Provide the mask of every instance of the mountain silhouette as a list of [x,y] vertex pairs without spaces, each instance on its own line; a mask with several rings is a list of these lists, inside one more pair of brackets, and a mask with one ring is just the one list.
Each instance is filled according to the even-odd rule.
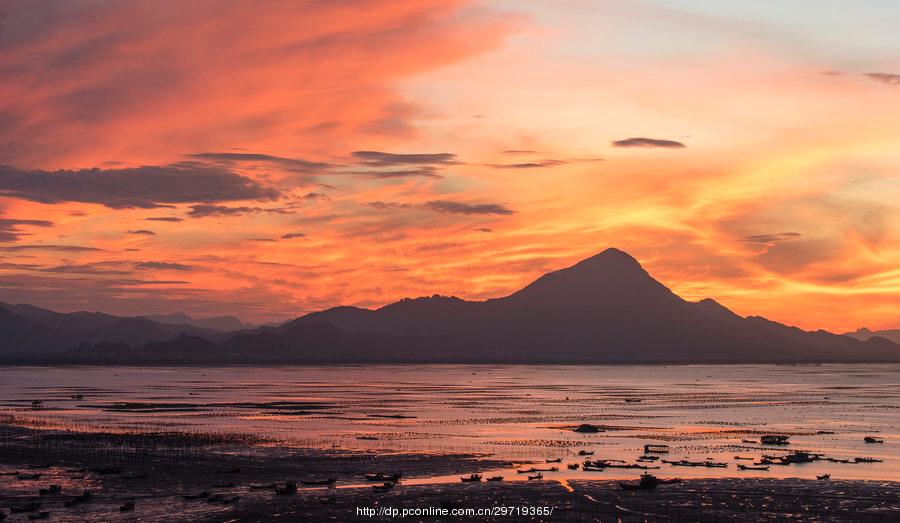
[[863,327],[853,332],[844,333],[845,336],[849,336],[864,341],[866,341],[874,337],[879,337],[887,339],[895,343],[900,344],[900,329],[889,329],[873,331],[867,328]]
[[203,329],[209,329],[227,332],[247,329],[251,329],[255,326],[242,322],[238,317],[229,315],[210,317],[196,318],[184,313],[172,313],[168,314],[164,314],[144,315],[144,317],[155,322],[159,323],[179,325],[188,325]]
[[83,311],[68,313],[62,313],[26,304],[15,305],[0,303],[0,353],[16,352],[29,354],[54,352],[85,344],[100,343],[124,343],[130,345],[141,345],[159,341],[170,341],[183,334],[221,340],[224,333],[185,324],[178,325],[152,321],[144,317],[122,317],[96,312]]
[[374,333],[393,335],[414,351],[407,356],[411,359],[526,361],[651,362],[848,361],[900,359],[900,348],[884,339],[868,343],[823,332],[810,333],[755,318],[742,318],[711,299],[688,303],[650,276],[632,256],[617,249],[608,249],[570,267],[545,274],[526,287],[506,297],[476,302],[441,296],[403,300],[375,310],[342,306],[307,315],[280,327],[282,331],[300,322],[327,322],[351,334]]
[[[823,331],[809,332],[758,317],[741,317],[713,300],[686,301],[649,275],[633,257],[618,249],[609,249],[569,267],[548,273],[509,296],[479,302],[438,295],[402,300],[374,310],[344,306],[308,314],[279,326],[240,330],[228,336],[197,332],[196,327],[167,325],[142,318],[97,317],[85,312],[84,323],[92,326],[80,334],[82,339],[95,344],[81,347],[73,358],[132,358],[136,361],[284,362],[363,362],[656,363],[661,362],[710,363],[900,361],[900,346],[876,335],[864,341]],[[13,308],[11,318],[0,314],[0,328],[9,329],[20,339],[41,334],[35,312]],[[130,343],[134,348],[127,350],[110,342]],[[31,313],[31,317],[17,318],[16,311]],[[62,331],[67,320],[54,317]]]

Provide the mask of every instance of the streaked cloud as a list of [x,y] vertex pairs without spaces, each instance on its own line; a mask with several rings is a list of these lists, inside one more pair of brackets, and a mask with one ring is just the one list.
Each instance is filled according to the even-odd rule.
[[613,141],[612,144],[614,147],[625,148],[669,148],[674,149],[687,147],[682,143],[677,141],[671,140],[640,137],[634,137],[625,139]]
[[41,170],[25,170],[7,166],[0,166],[0,196],[23,199],[48,204],[68,202],[94,203],[115,209],[136,208],[152,208],[170,204],[203,202],[212,203],[242,200],[273,200],[279,197],[279,191],[260,182],[233,172],[217,168],[203,167],[152,166],[128,168],[47,171]]

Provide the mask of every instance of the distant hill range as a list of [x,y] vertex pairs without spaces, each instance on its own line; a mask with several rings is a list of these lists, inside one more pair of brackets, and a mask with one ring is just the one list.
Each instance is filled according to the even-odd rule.
[[[635,259],[620,250],[608,249],[571,267],[548,273],[519,291],[505,297],[483,301],[471,301],[441,296],[407,299],[373,310],[342,306],[303,316],[279,326],[242,330],[226,335],[186,323],[164,323],[157,317],[117,319],[97,313],[60,314],[49,311],[28,314],[28,305],[0,309],[0,332],[6,333],[0,351],[15,353],[17,360],[54,359],[76,362],[198,362],[217,363],[408,362],[589,363],[663,363],[836,362],[900,362],[900,345],[875,335],[864,340],[822,331],[808,332],[759,317],[740,317],[711,299],[687,302],[650,276]],[[58,332],[81,342],[64,350],[36,352],[36,348],[58,346]]]
[[142,316],[154,322],[175,325],[188,325],[203,329],[209,329],[226,332],[255,328],[256,326],[242,322],[239,318],[232,316],[222,316],[199,318],[193,317],[184,313],[171,313],[173,314],[150,315]]
[[900,329],[893,329],[872,331],[867,328],[863,327],[854,332],[848,332],[843,335],[848,336],[864,341],[874,337],[879,337],[887,339],[897,344],[900,344]]

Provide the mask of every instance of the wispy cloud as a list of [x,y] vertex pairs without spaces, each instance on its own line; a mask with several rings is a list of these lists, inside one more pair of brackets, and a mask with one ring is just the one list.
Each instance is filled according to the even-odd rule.
[[614,147],[625,148],[667,148],[674,149],[687,147],[681,142],[672,140],[641,137],[632,137],[630,138],[615,141],[611,142]]
[[44,220],[0,219],[0,242],[6,242],[15,241],[29,233],[22,232],[21,227],[25,226],[40,227],[52,227],[54,223]]
[[25,170],[7,166],[0,166],[0,195],[45,203],[78,202],[98,204],[117,209],[132,208],[151,208],[180,203],[213,203],[242,200],[274,200],[280,196],[279,191],[250,178],[220,168],[202,167],[153,166],[113,169],[93,169],[52,171],[36,170]]

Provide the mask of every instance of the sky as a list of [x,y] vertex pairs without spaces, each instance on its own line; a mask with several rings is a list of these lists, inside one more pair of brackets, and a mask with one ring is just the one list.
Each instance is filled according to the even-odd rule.
[[13,0],[0,4],[0,300],[67,311],[92,310],[129,315],[182,311],[197,316],[233,314],[253,323],[278,321],[336,305],[377,307],[401,298],[437,294],[483,299],[508,295],[541,275],[615,246],[635,256],[652,275],[686,299],[712,298],[742,315],[756,315],[808,329],[900,328],[900,3],[886,0],[820,2],[711,0],[307,1]]

